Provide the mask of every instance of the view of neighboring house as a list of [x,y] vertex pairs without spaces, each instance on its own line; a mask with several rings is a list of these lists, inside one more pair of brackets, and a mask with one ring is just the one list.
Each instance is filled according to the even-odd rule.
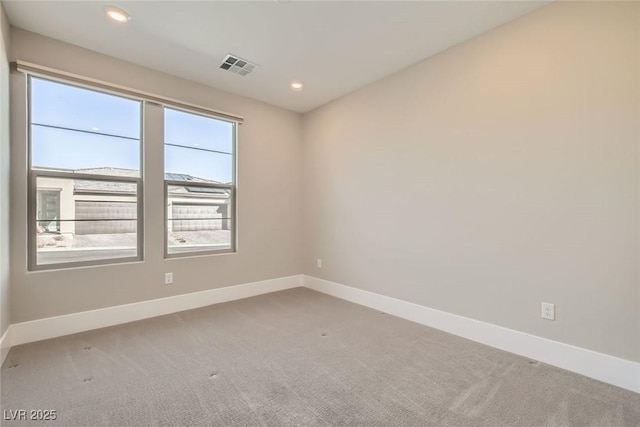
[[[138,224],[137,183],[130,181],[117,181],[118,177],[135,178],[139,176],[139,170],[103,167],[77,170],[57,169],[61,172],[82,174],[82,178],[72,179],[65,177],[39,176],[37,180],[36,219],[38,263],[43,264],[132,257],[137,256]],[[231,195],[228,189],[205,186],[201,184],[219,184],[221,183],[184,174],[167,173],[165,179],[172,184],[167,185],[167,232],[166,249],[169,254],[197,251],[217,250],[229,248],[231,244]],[[115,181],[103,180],[104,176],[114,177]],[[96,175],[96,179],[87,179],[87,175]]]
[[[38,225],[38,233],[56,233],[64,235],[114,234],[135,233],[137,213],[136,194],[136,184],[127,182],[88,180],[83,179],[71,180],[64,178],[39,177],[38,182],[37,215]],[[184,182],[185,186],[169,185],[167,215],[169,232],[180,232],[230,229],[229,210],[230,195],[227,190],[208,187],[189,186],[188,183],[218,183],[184,174],[167,173],[165,179],[176,182]],[[94,168],[69,171],[75,173],[135,177],[140,173],[136,170],[109,168]]]

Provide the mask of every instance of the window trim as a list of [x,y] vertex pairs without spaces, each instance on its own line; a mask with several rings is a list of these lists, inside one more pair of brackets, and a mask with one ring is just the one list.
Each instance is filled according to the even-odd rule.
[[[34,271],[53,270],[71,268],[97,266],[130,262],[139,262],[144,260],[144,187],[143,183],[144,171],[144,133],[145,101],[140,99],[59,79],[36,75],[26,74],[27,104],[26,124],[27,130],[27,271]],[[116,176],[97,174],[86,174],[53,170],[33,168],[32,159],[32,78],[53,82],[135,101],[140,103],[139,115],[140,125],[139,148],[139,177]],[[117,182],[127,182],[136,184],[136,201],[137,205],[136,232],[136,257],[107,258],[98,260],[76,261],[47,264],[37,264],[37,177],[72,179]]]
[[17,71],[26,75],[46,79],[76,86],[113,94],[124,97],[153,103],[171,108],[180,109],[191,112],[197,112],[201,114],[210,116],[220,120],[232,122],[238,125],[243,124],[244,117],[192,103],[181,101],[173,98],[144,91],[89,77],[83,76],[73,73],[36,64],[21,60],[17,60],[11,63],[11,67]]

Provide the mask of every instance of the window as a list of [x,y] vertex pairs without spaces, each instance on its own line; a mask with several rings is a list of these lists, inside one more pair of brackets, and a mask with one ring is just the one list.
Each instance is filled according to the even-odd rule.
[[178,256],[196,253],[229,252],[235,251],[235,152],[236,124],[222,120],[182,110],[164,108],[164,115],[166,227],[165,252],[167,256]]
[[140,101],[41,78],[29,77],[29,130],[29,266],[31,270],[142,259],[142,211],[141,138],[142,102]]
[[236,195],[235,178],[237,126],[243,118],[127,88],[63,73],[18,61],[15,68],[27,75],[28,97],[28,269],[39,270],[143,260],[144,243],[143,228],[143,128],[151,135],[164,135],[164,140],[152,141],[146,148],[153,154],[150,161],[156,162],[158,151],[164,150],[164,198],[152,197],[146,205],[155,208],[165,204],[165,257],[213,253],[236,252]]

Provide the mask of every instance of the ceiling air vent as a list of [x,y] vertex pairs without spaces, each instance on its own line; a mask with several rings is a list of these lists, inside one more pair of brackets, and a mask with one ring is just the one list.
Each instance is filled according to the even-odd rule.
[[221,69],[227,70],[234,73],[244,76],[252,72],[257,65],[239,57],[231,54],[227,54],[220,66]]

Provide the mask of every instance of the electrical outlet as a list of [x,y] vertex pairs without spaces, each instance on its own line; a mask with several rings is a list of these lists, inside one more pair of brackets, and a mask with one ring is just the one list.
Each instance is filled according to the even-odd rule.
[[545,319],[551,320],[555,320],[555,308],[554,304],[542,302],[541,311],[541,317]]
[[173,283],[173,273],[171,272],[167,273],[165,273],[165,284],[168,285]]
[[322,261],[321,259],[317,259],[317,268],[322,268]]

